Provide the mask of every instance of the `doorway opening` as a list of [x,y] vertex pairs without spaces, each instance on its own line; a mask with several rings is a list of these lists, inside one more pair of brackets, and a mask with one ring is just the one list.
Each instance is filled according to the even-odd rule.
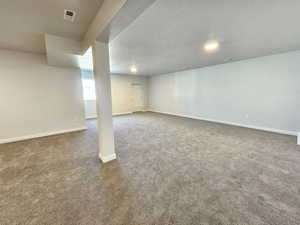
[[141,112],[145,111],[145,96],[144,86],[142,84],[138,83],[133,83],[131,84],[132,92],[132,96],[133,112]]

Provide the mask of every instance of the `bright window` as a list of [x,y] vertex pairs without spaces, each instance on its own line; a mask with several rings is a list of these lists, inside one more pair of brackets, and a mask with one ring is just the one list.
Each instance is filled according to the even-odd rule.
[[96,100],[95,83],[95,81],[91,79],[84,79],[82,80],[83,88],[83,94],[84,100]]

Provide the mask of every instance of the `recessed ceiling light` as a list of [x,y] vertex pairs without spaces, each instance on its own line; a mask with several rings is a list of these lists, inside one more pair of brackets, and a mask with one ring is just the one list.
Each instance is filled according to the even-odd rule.
[[205,51],[209,52],[217,50],[219,47],[219,43],[216,41],[210,41],[208,42],[204,45],[204,47]]
[[137,70],[136,66],[132,66],[130,70],[131,70],[132,73],[136,73],[137,71]]

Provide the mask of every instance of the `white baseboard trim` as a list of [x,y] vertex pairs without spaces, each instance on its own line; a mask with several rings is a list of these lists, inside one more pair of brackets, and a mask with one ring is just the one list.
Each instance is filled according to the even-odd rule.
[[298,133],[297,136],[297,144],[300,145],[300,133]]
[[99,157],[102,162],[105,163],[115,160],[117,158],[116,155],[116,154],[109,155],[107,156],[103,156],[99,154]]
[[134,112],[124,112],[122,113],[113,113],[113,116],[118,116],[131,114]]
[[80,127],[72,129],[63,130],[51,132],[39,133],[40,134],[29,135],[18,137],[11,138],[5,139],[0,139],[0,144],[12,143],[15,142],[27,140],[33,139],[37,138],[50,136],[57,135],[74,132],[82,131],[87,129],[87,127],[85,126],[81,127]]
[[171,115],[175,116],[188,118],[192,119],[201,120],[205,121],[218,123],[235,126],[247,128],[259,130],[276,133],[288,135],[295,136],[297,136],[297,132],[283,130],[270,128],[257,126],[248,125],[237,123],[230,122],[218,120],[201,117],[190,116],[181,114],[177,114],[165,112],[153,110],[149,110],[149,112],[153,112],[158,113]]
[[88,120],[93,119],[97,119],[97,116],[89,116],[91,117],[87,117],[84,119]]
[[[135,112],[125,112],[121,113],[114,113],[111,115],[116,116],[126,115],[134,113]],[[97,119],[97,116],[90,116],[92,117],[88,117],[84,118],[87,120],[92,119]],[[141,110],[143,111],[139,111],[142,112],[147,112],[150,110]]]

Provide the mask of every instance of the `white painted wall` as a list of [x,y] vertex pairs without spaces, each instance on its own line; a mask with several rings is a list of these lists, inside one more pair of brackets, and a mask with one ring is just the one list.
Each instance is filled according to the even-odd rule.
[[85,117],[85,119],[93,119],[97,118],[97,111],[96,104],[96,100],[84,100]]
[[85,128],[80,70],[76,69],[53,67],[47,65],[45,55],[16,52],[14,51],[0,50],[0,142],[6,142],[20,139],[24,139],[36,136],[40,136],[74,130]]
[[81,49],[80,42],[72,39],[66,38],[61,37],[48,34],[45,34],[45,45],[48,65],[54,66],[65,67],[69,67],[80,68],[80,59],[82,58],[81,53]]
[[112,89],[112,100],[113,114],[119,114],[136,111],[135,110],[134,94],[135,94],[133,86],[135,84],[137,84],[142,85],[141,86],[144,91],[144,110],[148,109],[147,108],[148,102],[147,96],[148,82],[148,78],[140,76],[126,75],[111,75]]
[[[128,75],[115,75],[111,75],[112,97],[112,107],[114,115],[119,114],[130,113],[135,110],[134,99],[134,90],[131,84],[140,84],[144,92],[144,110],[147,110],[148,100],[148,79],[147,77]],[[96,105],[96,101],[89,100],[85,102],[85,114],[87,119],[92,118],[97,118]],[[88,79],[93,79],[92,71],[82,71],[82,77]]]
[[253,127],[265,128],[285,133],[296,134],[300,129],[300,62],[300,51],[283,54],[270,56],[235,62],[198,69],[156,76],[151,77],[149,83],[149,110],[200,118]]

